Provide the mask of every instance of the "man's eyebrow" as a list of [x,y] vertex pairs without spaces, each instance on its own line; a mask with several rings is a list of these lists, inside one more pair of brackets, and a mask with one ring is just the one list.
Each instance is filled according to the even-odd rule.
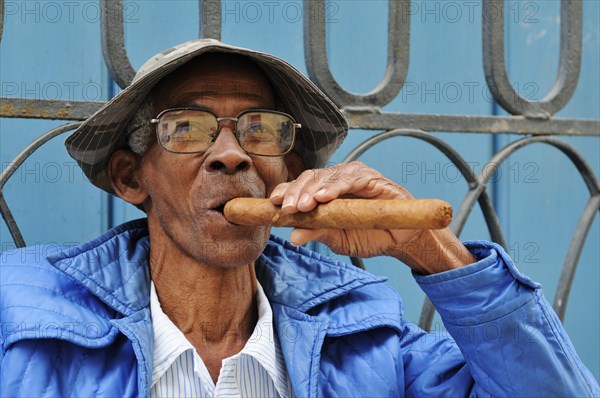
[[233,91],[229,92],[224,90],[206,90],[199,94],[199,98],[206,97],[217,98],[224,95],[233,95],[240,98],[249,99],[253,100],[256,99],[263,100],[267,98],[266,96],[261,93],[248,92],[242,91]]
[[176,108],[188,108],[202,110],[211,110],[207,107],[199,106],[196,104],[192,102],[177,102],[171,107]]
[[216,89],[214,90],[207,90],[199,92],[186,93],[176,100],[173,105],[177,107],[198,107],[197,101],[205,99],[220,100],[225,95],[231,96],[235,99],[242,100],[253,100],[264,101],[270,98],[260,93],[237,91],[228,93],[221,90]]

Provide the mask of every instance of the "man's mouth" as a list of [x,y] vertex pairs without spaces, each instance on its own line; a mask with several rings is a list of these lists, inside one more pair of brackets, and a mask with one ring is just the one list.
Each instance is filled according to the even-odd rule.
[[224,213],[224,208],[227,202],[235,196],[231,197],[227,196],[215,200],[211,203],[209,205],[208,209],[219,213],[222,214]]
[[227,203],[231,200],[235,198],[242,197],[260,197],[260,195],[254,195],[250,192],[244,191],[238,191],[236,192],[230,192],[224,193],[220,195],[212,197],[209,201],[205,202],[203,207],[207,210],[217,212],[224,216],[224,208]]
[[225,205],[225,203],[222,204],[211,209],[211,210],[216,211],[222,214],[223,214]]

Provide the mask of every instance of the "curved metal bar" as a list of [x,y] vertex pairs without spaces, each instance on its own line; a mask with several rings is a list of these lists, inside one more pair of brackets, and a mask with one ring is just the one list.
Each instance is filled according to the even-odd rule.
[[380,107],[392,101],[401,90],[407,75],[409,60],[409,48],[410,26],[409,0],[389,0],[388,7],[388,47],[386,71],[383,79],[374,90],[366,94],[358,94],[350,93],[340,86],[333,76],[329,67],[326,46],[326,5],[324,0],[304,2],[304,36],[305,60],[310,78],[340,107]]
[[210,38],[218,40],[221,40],[222,18],[222,9],[221,0],[200,0],[200,27],[199,38]]
[[[490,179],[503,162],[513,153],[517,150],[523,147],[536,142],[540,142],[549,144],[561,150],[572,162],[575,165],[583,179],[591,195],[597,195],[600,191],[600,183],[597,181],[593,171],[582,156],[570,145],[551,137],[545,136],[539,136],[525,138],[510,144],[494,155],[486,164],[478,177],[478,185],[476,189],[470,191],[465,197],[453,222],[463,225],[470,212],[464,210],[471,209],[474,205],[475,200],[479,200],[484,216],[487,214],[484,208],[493,207],[490,202],[482,201],[482,197],[479,196],[485,189]],[[492,236],[492,240],[500,244],[505,248],[507,247],[503,240],[496,240],[502,236],[495,236],[501,230],[496,218],[497,225],[491,227],[488,222],[488,228]]]
[[[356,147],[343,159],[341,163],[346,163],[357,159],[372,147],[390,138],[398,136],[409,136],[420,139],[431,144],[443,153],[458,169],[466,180],[469,186],[469,190],[450,226],[452,231],[459,236],[474,206],[474,199],[472,203],[468,198],[472,197],[478,199],[492,239],[505,247],[504,239],[497,215],[489,197],[485,189],[485,185],[482,185],[459,153],[442,140],[421,130],[396,129],[379,134],[365,141]],[[429,331],[431,326],[435,310],[430,300],[426,298],[422,307],[419,324],[422,329]]]
[[[540,142],[550,144],[563,152],[572,162],[576,167],[584,180],[591,195],[597,195],[600,191],[600,187],[592,169],[582,156],[571,146],[564,142],[548,136],[525,137],[508,145],[498,152],[486,163],[477,179],[478,183],[475,189],[470,190],[465,197],[458,210],[457,215],[452,222],[451,227],[457,224],[461,226],[465,223],[476,200],[482,203],[480,196],[485,190],[488,182],[500,165],[513,153],[517,150],[532,143]],[[492,239],[506,248],[503,240],[496,240],[495,234],[500,231],[498,226],[492,229],[488,222],[488,228],[492,235]],[[482,205],[482,211],[492,205],[489,203]],[[460,230],[458,226],[455,230]]]
[[79,127],[82,123],[78,122],[64,125],[51,130],[36,139],[21,152],[14,159],[0,174],[0,212],[7,226],[16,246],[20,248],[25,246],[25,242],[13,216],[5,200],[3,190],[6,183],[14,173],[30,155],[49,140],[63,133]]
[[130,62],[125,46],[124,35],[123,0],[100,0],[101,22],[101,40],[104,59],[107,66],[114,81],[123,89],[130,84],[136,73]]
[[4,0],[0,0],[0,43],[2,39],[2,38],[4,23],[4,19],[5,7]]
[[484,167],[482,172],[479,176],[480,181],[484,184],[486,184],[498,168],[507,158],[518,150],[533,143],[544,143],[555,147],[565,154],[575,166],[581,175],[591,195],[596,195],[600,194],[600,183],[595,176],[594,172],[588,163],[574,147],[565,142],[549,136],[536,136],[534,137],[529,137],[510,143],[492,157]]
[[512,114],[533,118],[546,119],[564,107],[573,95],[580,75],[582,44],[582,4],[581,0],[561,1],[561,12],[559,69],[557,77],[551,91],[540,101],[529,101],[520,96],[512,87],[507,74],[504,52],[505,48],[504,31],[504,0],[484,0],[482,9],[483,59],[485,76],[488,86],[494,97],[503,108]]
[[347,163],[356,160],[372,147],[388,139],[398,136],[408,136],[421,139],[433,145],[451,160],[456,166],[469,184],[477,182],[476,178],[472,171],[459,153],[449,146],[443,141],[422,130],[412,129],[396,129],[387,131],[374,136],[364,141],[353,149],[340,163]]
[[567,156],[575,166],[582,177],[591,196],[581,216],[580,220],[571,240],[561,274],[555,297],[554,308],[562,321],[566,311],[566,305],[579,258],[587,235],[596,213],[600,208],[600,183],[588,163],[574,147],[553,137],[543,136],[522,139],[509,144],[493,156],[484,167],[485,175],[479,174],[480,185],[485,186],[491,177],[502,163],[512,154],[525,146],[535,143],[544,143],[555,147]]
[[[458,153],[442,141],[422,131],[402,130],[398,129],[386,132],[373,137],[360,144],[341,161],[348,162],[356,159],[373,146],[389,138],[400,135],[417,137],[431,143],[443,152],[459,169],[469,183],[470,189],[463,201],[450,227],[458,236],[470,213],[477,199],[480,204],[493,240],[505,245],[499,223],[494,209],[485,190],[487,184],[494,173],[498,168],[511,154],[528,145],[535,143],[544,143],[554,146],[566,155],[578,170],[592,196],[589,201],[571,241],[557,291],[554,306],[562,320],[566,309],[566,304],[579,257],[588,232],[596,212],[600,205],[600,184],[591,168],[584,158],[570,145],[553,137],[543,136],[529,137],[513,142],[494,155],[486,164],[481,173],[476,178]],[[433,308],[431,302],[426,299],[423,305],[419,324],[424,330],[429,330],[433,316]],[[488,222],[490,214],[494,216],[492,220]]]
[[589,199],[583,212],[571,241],[561,273],[555,296],[553,307],[562,322],[563,321],[572,284],[577,266],[587,235],[597,213],[600,209],[600,195],[594,195]]

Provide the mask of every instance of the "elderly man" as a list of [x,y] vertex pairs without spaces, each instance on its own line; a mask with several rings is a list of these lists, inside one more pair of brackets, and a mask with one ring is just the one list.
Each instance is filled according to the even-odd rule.
[[[56,250],[43,259],[33,259],[20,251],[5,254],[2,270],[2,351],[0,395],[49,396],[439,396],[488,395],[557,396],[599,394],[598,385],[579,360],[565,332],[540,291],[540,287],[519,272],[501,248],[489,242],[471,242],[465,246],[449,231],[293,230],[290,243],[269,235],[269,228],[233,225],[223,217],[223,204],[235,197],[268,198],[286,212],[305,212],[341,196],[372,198],[411,198],[406,190],[361,163],[337,166],[327,171],[319,170],[346,135],[347,124],[340,112],[314,85],[284,61],[266,54],[228,46],[213,40],[194,40],[159,54],[141,67],[133,83],[81,126],[66,142],[69,153],[77,160],[93,184],[145,210],[148,219],[130,222],[74,249]],[[388,254],[407,264],[442,316],[452,338],[429,335],[402,319],[402,302],[383,279],[299,247],[310,240],[322,241],[339,253],[368,257]]]

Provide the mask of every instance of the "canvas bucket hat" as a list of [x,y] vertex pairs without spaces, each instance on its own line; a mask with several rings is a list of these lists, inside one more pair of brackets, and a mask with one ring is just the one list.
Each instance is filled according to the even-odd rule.
[[299,154],[306,169],[323,167],[347,135],[348,125],[347,121],[335,104],[326,96],[307,78],[288,63],[270,54],[224,44],[214,39],[197,39],[179,45],[164,51],[149,59],[138,71],[131,84],[85,121],[65,142],[68,153],[75,159],[89,180],[99,188],[114,194],[107,173],[108,162],[116,150],[128,147],[125,129],[129,121],[152,89],[160,80],[191,60],[205,53],[213,52],[237,54],[251,59],[265,74],[269,80],[285,111],[293,116],[302,127],[296,139],[293,151]]

